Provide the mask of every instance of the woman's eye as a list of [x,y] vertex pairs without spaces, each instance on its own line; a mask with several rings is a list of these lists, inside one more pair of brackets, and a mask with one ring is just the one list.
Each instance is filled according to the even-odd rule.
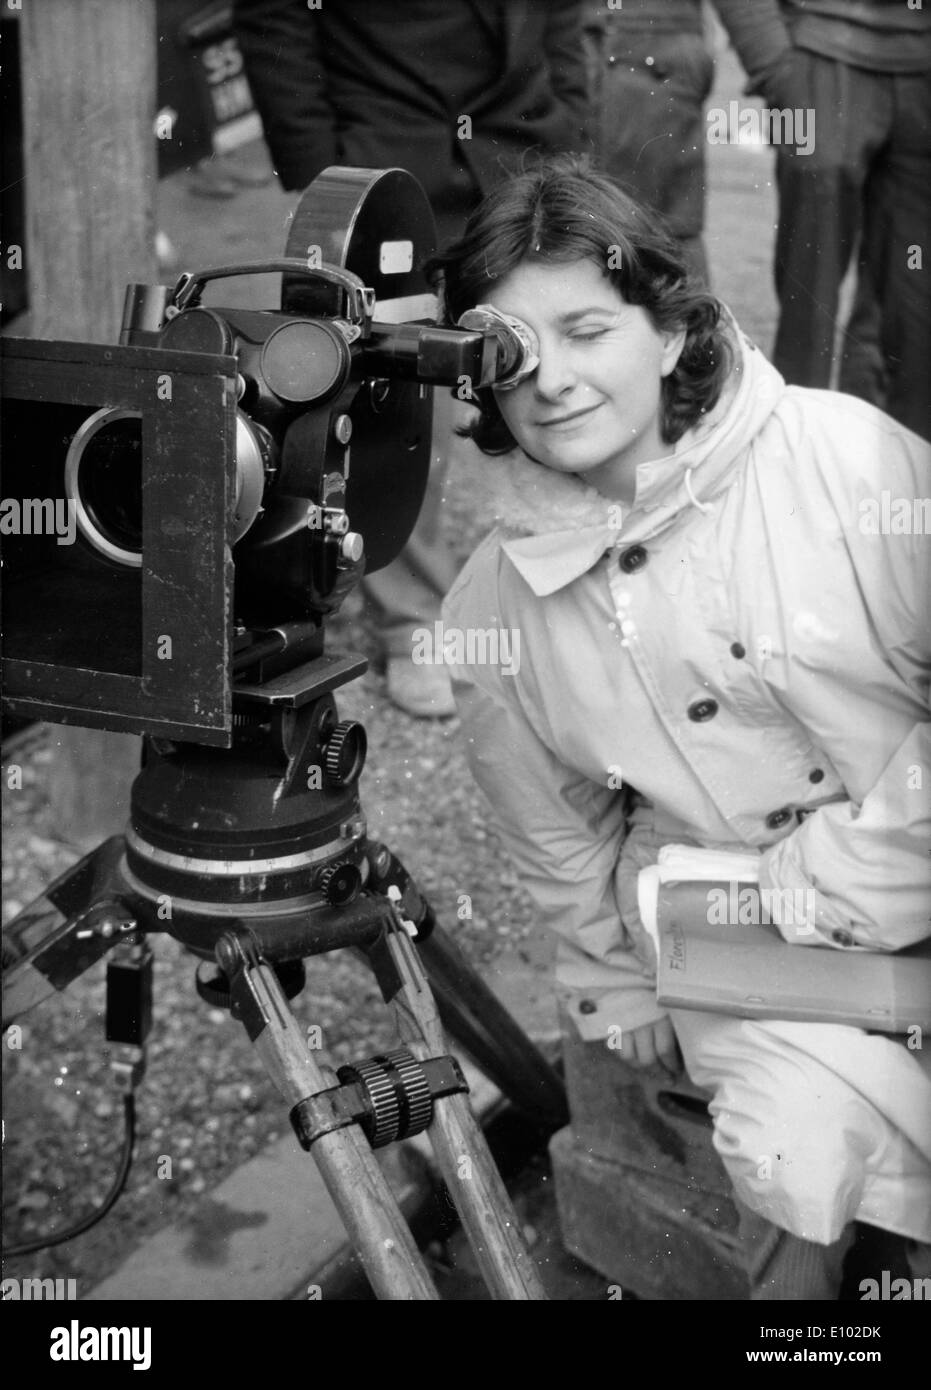
[[606,330],[602,328],[597,329],[592,329],[573,333],[570,337],[571,341],[579,341],[583,342],[594,341],[603,335]]

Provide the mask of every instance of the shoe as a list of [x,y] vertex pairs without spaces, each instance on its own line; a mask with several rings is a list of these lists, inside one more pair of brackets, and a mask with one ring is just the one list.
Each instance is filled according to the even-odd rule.
[[235,183],[245,188],[257,188],[266,186],[271,183],[274,175],[270,167],[259,168],[238,162],[230,157],[225,164],[225,170]]
[[450,677],[444,665],[415,665],[409,656],[388,657],[386,665],[387,693],[392,703],[405,712],[417,718],[448,718],[456,713]]
[[186,182],[188,192],[200,197],[223,199],[235,197],[240,190],[240,186],[216,159],[204,159],[198,163],[194,169],[189,172]]

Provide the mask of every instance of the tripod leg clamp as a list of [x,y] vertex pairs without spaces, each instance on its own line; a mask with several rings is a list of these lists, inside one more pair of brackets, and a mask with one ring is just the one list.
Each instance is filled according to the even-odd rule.
[[291,1123],[303,1148],[307,1150],[324,1134],[351,1124],[360,1124],[373,1150],[424,1131],[432,1121],[434,1101],[442,1096],[468,1092],[468,1085],[455,1058],[444,1056],[420,1062],[404,1047],[343,1068],[336,1073],[343,1084],[302,1100],[290,1112]]
[[342,1087],[334,1087],[303,1099],[292,1108],[289,1118],[302,1148],[307,1152],[317,1140],[326,1134],[358,1123],[357,1118],[345,1101]]

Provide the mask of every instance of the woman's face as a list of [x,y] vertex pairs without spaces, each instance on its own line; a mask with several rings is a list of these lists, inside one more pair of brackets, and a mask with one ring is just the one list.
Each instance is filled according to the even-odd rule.
[[495,391],[497,405],[513,437],[531,458],[557,471],[581,475],[603,494],[628,503],[633,501],[636,465],[670,452],[660,436],[661,380],[675,368],[686,335],[658,333],[645,309],[627,304],[595,263],[584,260],[567,264],[524,262],[502,278],[484,299],[497,309],[521,319],[534,330],[539,342],[540,366],[513,390]]

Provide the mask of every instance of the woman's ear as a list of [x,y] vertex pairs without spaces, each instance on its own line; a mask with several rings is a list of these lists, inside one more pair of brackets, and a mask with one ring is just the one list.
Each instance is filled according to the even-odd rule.
[[687,335],[687,330],[683,328],[675,332],[663,334],[664,340],[664,346],[661,358],[661,376],[665,378],[674,370],[684,347]]

